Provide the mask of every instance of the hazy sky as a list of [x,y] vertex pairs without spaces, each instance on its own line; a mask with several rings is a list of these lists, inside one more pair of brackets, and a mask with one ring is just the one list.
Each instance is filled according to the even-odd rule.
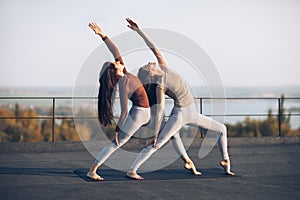
[[196,42],[204,49],[214,62],[223,80],[225,86],[263,86],[300,85],[299,71],[300,63],[300,0],[219,0],[171,1],[154,0],[114,1],[84,0],[80,1],[70,0],[0,0],[0,86],[72,86],[75,81],[81,67],[87,57],[101,42],[86,25],[90,22],[95,20],[108,35],[112,37],[128,30],[124,19],[128,16],[136,20],[143,28],[160,28],[172,30],[185,35]]

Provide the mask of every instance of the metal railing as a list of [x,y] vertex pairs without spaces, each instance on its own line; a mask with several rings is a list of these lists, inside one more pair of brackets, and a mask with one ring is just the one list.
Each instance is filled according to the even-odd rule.
[[[205,104],[202,102],[205,100],[228,100],[232,101],[251,100],[272,100],[277,102],[277,113],[272,114],[271,116],[277,116],[278,120],[278,136],[282,136],[282,118],[285,116],[300,116],[300,113],[291,113],[287,114],[282,112],[281,104],[283,100],[300,100],[300,97],[283,97],[285,98],[277,97],[227,97],[223,98],[197,97],[193,99],[200,101],[199,102],[199,109],[200,113],[211,117],[215,116],[228,117],[251,117],[249,116],[256,117],[264,116],[266,117],[270,115],[269,113],[258,114],[256,113],[250,113],[244,114],[246,113],[223,114],[207,114],[203,113],[203,109]],[[55,128],[56,120],[61,119],[70,119],[81,118],[79,117],[75,117],[70,115],[62,116],[56,115],[56,104],[57,100],[63,100],[84,99],[88,99],[92,100],[92,99],[96,100],[98,97],[0,97],[0,100],[51,100],[52,107],[51,109],[52,111],[50,115],[42,116],[26,116],[28,117],[20,116],[0,116],[0,120],[5,119],[47,119],[52,121],[52,142],[55,142]],[[97,117],[85,117],[85,119],[94,119]],[[299,106],[300,108],[300,103]]]
[[[238,101],[243,100],[272,100],[277,102],[277,113],[271,114],[272,117],[273,116],[277,117],[278,125],[278,136],[281,137],[282,135],[282,121],[283,117],[290,116],[300,116],[300,113],[283,113],[282,110],[283,108],[281,107],[282,103],[282,101],[287,100],[300,100],[300,97],[283,97],[285,98],[279,97],[236,97],[216,98],[209,98],[205,97],[203,98],[194,98],[200,100],[200,113],[203,114],[203,100],[234,100]],[[214,115],[204,114],[207,116],[215,116],[234,117],[265,117],[270,116],[270,114],[269,113],[259,114],[255,113],[241,114],[238,113],[234,114],[226,114],[222,115],[212,114]],[[300,101],[299,103],[299,108],[300,106]]]

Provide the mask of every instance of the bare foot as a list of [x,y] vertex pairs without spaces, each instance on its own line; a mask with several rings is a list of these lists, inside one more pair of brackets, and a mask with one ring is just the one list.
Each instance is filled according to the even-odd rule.
[[227,175],[231,175],[233,176],[236,174],[230,171],[230,161],[228,160],[222,160],[220,163],[220,164],[223,168],[225,172]]
[[185,168],[189,170],[195,175],[201,175],[202,173],[198,171],[197,170],[194,164],[192,163],[194,162],[186,162],[184,166]]
[[143,180],[144,178],[139,175],[135,172],[127,172],[127,176],[130,178],[138,180]]
[[87,178],[88,177],[94,180],[99,180],[100,181],[105,180],[100,176],[96,174],[98,173],[92,172],[89,171],[87,174]]

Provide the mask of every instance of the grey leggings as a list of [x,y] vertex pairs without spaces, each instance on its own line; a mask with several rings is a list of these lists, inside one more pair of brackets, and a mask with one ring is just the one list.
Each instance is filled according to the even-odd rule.
[[160,148],[173,136],[177,134],[180,129],[185,125],[188,124],[200,126],[200,127],[214,131],[220,134],[220,136],[218,139],[218,146],[221,153],[222,159],[229,159],[227,148],[227,133],[226,126],[223,124],[203,115],[199,114],[196,109],[194,104],[188,105],[190,106],[180,108],[178,107],[174,107],[170,117],[161,131],[158,137],[157,144],[155,148],[152,145],[145,148],[141,151],[133,163],[130,168],[135,171],[155,152]]
[[133,106],[130,110],[128,115],[123,126],[121,128],[118,139],[119,143],[118,147],[115,142],[113,142],[108,146],[104,147],[96,159],[95,163],[99,165],[99,166],[103,164],[109,157],[114,152],[128,141],[137,130],[143,125],[147,123],[150,119],[150,108],[145,108],[141,107]]

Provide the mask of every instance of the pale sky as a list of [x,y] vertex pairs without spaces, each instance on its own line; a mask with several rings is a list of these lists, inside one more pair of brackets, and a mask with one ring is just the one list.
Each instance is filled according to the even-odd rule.
[[267,86],[300,85],[299,71],[300,63],[300,0],[214,0],[176,1],[149,0],[145,1],[137,0],[130,1],[68,0],[0,0],[0,86],[72,86],[75,81],[81,67],[89,55],[101,42],[86,25],[93,20],[100,25],[106,34],[112,37],[129,30],[126,26],[125,18],[130,17],[135,20],[144,28],[159,28],[171,30],[185,35],[200,45],[214,62],[222,78],[224,86]]

